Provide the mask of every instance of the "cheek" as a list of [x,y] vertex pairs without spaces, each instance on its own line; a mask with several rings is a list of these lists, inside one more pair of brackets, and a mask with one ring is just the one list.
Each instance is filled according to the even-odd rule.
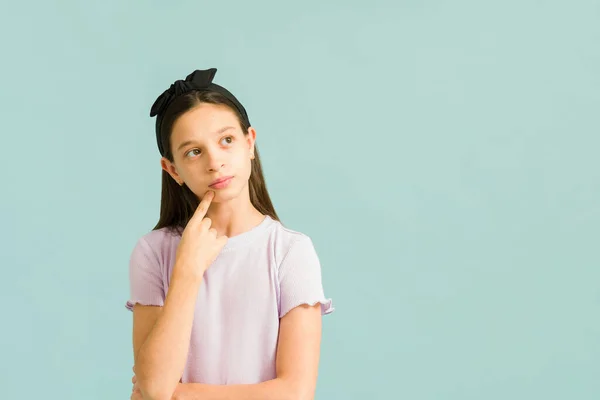
[[243,151],[241,151],[235,158],[235,168],[240,175],[246,175],[249,177],[251,170],[251,164],[252,160],[250,159],[250,155]]
[[181,167],[177,169],[177,174],[180,175],[178,176],[186,181],[194,180],[193,179],[193,177],[188,168],[181,168]]

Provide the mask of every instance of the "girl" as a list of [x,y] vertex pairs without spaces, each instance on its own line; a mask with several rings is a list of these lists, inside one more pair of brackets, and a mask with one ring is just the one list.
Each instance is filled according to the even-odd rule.
[[178,80],[155,101],[150,116],[156,116],[156,135],[163,170],[160,218],[153,230],[139,239],[132,252],[129,265],[130,297],[126,305],[133,313],[134,386],[131,399],[169,400],[174,399],[312,399],[316,387],[321,337],[321,316],[333,311],[331,299],[325,299],[322,285],[320,263],[311,239],[307,235],[284,227],[278,218],[267,191],[256,145],[256,130],[251,126],[245,109],[228,90],[212,82],[217,69],[196,70],[184,80]]

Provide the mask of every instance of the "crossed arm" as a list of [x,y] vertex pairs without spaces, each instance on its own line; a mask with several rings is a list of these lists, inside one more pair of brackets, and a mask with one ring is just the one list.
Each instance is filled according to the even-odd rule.
[[[193,383],[185,384],[180,382],[169,399],[152,398],[148,396],[142,396],[142,391],[134,389],[131,400],[234,400],[238,399],[251,400],[313,400],[317,380],[321,337],[321,314],[320,303],[314,306],[301,305],[293,309],[281,318],[276,360],[276,378],[271,380],[256,384],[232,385],[213,385]],[[134,355],[139,349],[140,345],[136,348],[136,340],[134,335]]]

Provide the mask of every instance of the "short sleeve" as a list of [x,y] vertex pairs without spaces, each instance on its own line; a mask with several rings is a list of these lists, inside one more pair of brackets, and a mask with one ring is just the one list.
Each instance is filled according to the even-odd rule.
[[146,240],[142,237],[137,242],[131,254],[129,264],[129,277],[130,295],[129,299],[126,303],[126,308],[132,311],[135,304],[160,306],[164,306],[165,294],[161,269],[159,261],[157,256]]
[[280,289],[279,318],[281,318],[291,310],[296,307],[303,304],[314,305],[320,302],[322,315],[328,314],[334,311],[332,304],[332,300],[325,298],[322,284],[321,267],[320,262],[312,241],[309,236],[302,235],[295,240],[280,264],[278,276]]

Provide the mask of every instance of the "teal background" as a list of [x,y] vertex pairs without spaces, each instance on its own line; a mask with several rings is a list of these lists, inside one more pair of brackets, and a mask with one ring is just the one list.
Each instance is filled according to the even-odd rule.
[[136,240],[157,222],[161,169],[149,110],[153,101],[171,82],[198,68],[218,67],[216,81],[231,90],[246,106],[255,129],[270,193],[285,225],[311,235],[321,258],[326,295],[333,298],[337,312],[325,318],[317,399],[413,399],[417,400],[596,399],[600,397],[599,243],[600,233],[600,2],[596,1],[320,1],[284,2],[118,1],[2,1],[0,12],[0,106],[2,145],[2,314],[0,376],[1,398],[124,399],[131,393],[131,314],[124,307],[128,294],[128,258]]

